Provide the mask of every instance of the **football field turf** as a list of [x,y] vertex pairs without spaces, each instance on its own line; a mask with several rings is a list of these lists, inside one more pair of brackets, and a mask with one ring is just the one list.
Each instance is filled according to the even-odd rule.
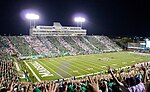
[[[86,75],[88,74],[100,72],[106,70],[107,70],[107,66],[110,66],[114,68],[118,68],[123,66],[132,65],[139,62],[146,62],[150,60],[150,55],[142,55],[133,53],[125,52],[114,52],[112,53],[95,54],[89,55],[82,55],[72,56],[68,56],[53,58],[47,58],[35,60],[29,60],[24,61],[26,64],[29,69],[30,67],[31,72],[35,74],[33,75],[38,77],[35,77],[40,79],[38,80],[54,80],[58,79],[67,78],[74,76]],[[42,72],[48,72],[49,75],[47,76]]]

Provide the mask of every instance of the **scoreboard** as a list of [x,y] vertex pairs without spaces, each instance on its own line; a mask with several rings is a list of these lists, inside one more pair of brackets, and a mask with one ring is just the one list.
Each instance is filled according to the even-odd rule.
[[146,47],[149,48],[150,48],[150,40],[148,39],[144,40],[146,41]]

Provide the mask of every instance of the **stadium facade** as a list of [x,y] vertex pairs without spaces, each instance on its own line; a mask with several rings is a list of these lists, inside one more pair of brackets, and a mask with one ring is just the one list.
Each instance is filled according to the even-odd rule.
[[129,42],[128,45],[128,49],[139,50],[146,50],[150,49],[150,40],[148,39],[143,40],[145,41],[131,42],[133,43]]
[[54,22],[53,25],[54,26],[35,26],[34,28],[34,26],[30,28],[30,36],[80,36],[78,35],[85,36],[86,35],[86,31],[88,30],[84,29],[80,28],[82,27],[73,27],[63,26],[59,23],[58,22]]

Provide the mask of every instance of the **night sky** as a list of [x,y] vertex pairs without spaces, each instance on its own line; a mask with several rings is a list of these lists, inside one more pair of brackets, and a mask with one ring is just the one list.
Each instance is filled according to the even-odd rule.
[[29,24],[29,20],[25,19],[24,13],[27,11],[31,11],[35,12],[40,15],[40,20],[36,21],[36,25],[52,25],[54,21],[60,22],[62,25],[67,26],[76,26],[76,24],[73,20],[74,16],[79,15],[80,15],[86,18],[86,22],[83,24],[83,28],[87,28],[89,36],[90,35],[97,35],[118,36],[150,36],[150,0],[0,0],[0,34],[3,35],[3,34],[10,35],[17,35],[21,34],[26,35],[28,34]]

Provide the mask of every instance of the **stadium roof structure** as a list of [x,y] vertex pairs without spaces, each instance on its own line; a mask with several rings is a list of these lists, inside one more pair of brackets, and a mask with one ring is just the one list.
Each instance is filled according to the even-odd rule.
[[54,21],[53,26],[32,26],[30,29],[30,36],[71,36],[86,35],[87,34],[86,31],[88,30],[84,29],[80,28],[82,27],[76,27],[62,26],[59,22],[55,22]]

